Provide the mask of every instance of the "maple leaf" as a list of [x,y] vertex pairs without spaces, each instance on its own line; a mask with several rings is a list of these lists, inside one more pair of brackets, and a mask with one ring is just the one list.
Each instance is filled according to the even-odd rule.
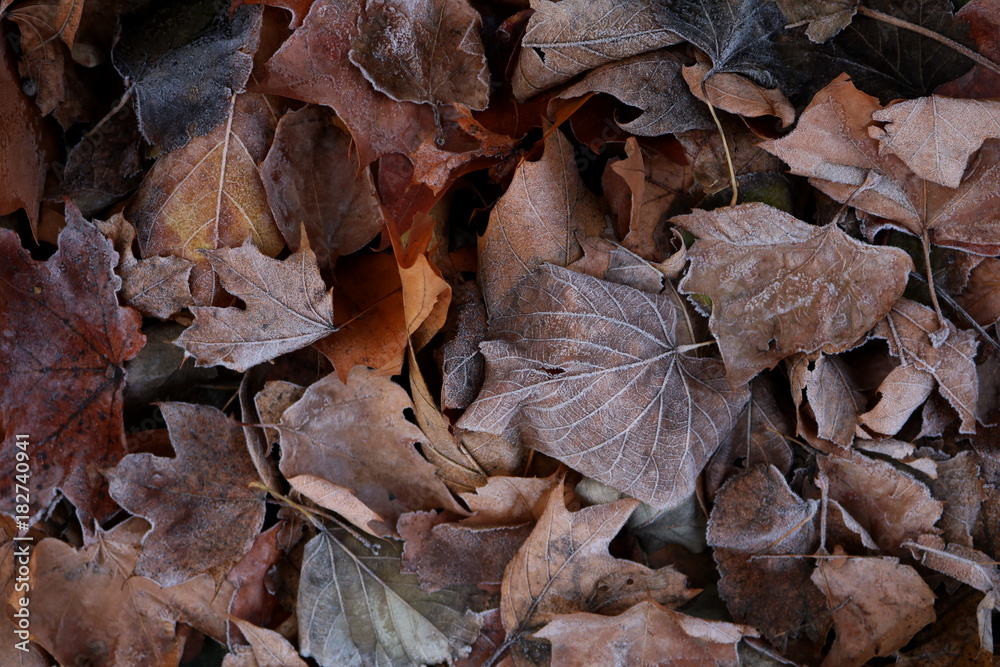
[[880,142],[870,136],[873,115],[882,109],[876,99],[858,90],[846,76],[839,77],[816,95],[802,114],[795,130],[784,138],[764,142],[761,146],[788,163],[793,173],[810,176],[810,183],[836,200],[889,221],[895,226],[919,237],[927,236],[930,243],[988,254],[1000,246],[1000,226],[995,213],[1000,196],[996,183],[1000,177],[1000,141],[988,140],[979,151],[979,157],[967,171],[958,189],[917,178],[896,156],[882,152]]
[[[116,510],[97,469],[114,464],[126,453],[122,412],[122,393],[125,382],[124,362],[136,356],[146,340],[140,331],[141,317],[132,309],[119,307],[115,293],[121,282],[112,272],[118,258],[109,241],[71,205],[67,207],[67,225],[59,237],[59,250],[44,263],[34,261],[12,231],[0,232],[0,253],[5,259],[0,270],[0,294],[6,306],[0,311],[0,329],[5,332],[0,345],[0,366],[4,380],[0,385],[0,422],[6,435],[0,460],[15,470],[15,434],[29,434],[35,465],[32,471],[33,504],[31,514],[40,514],[54,498],[57,487],[74,503],[85,525],[93,518],[104,520]],[[14,498],[14,476],[8,476],[0,486],[3,498]]]
[[125,215],[136,227],[142,256],[176,255],[197,263],[192,276],[192,291],[199,305],[211,305],[215,293],[215,276],[209,269],[209,261],[199,250],[238,246],[250,238],[266,255],[276,255],[284,245],[269,208],[257,165],[263,159],[274,128],[274,120],[263,97],[245,93],[230,100],[227,121],[211,132],[160,158],[146,176],[138,191],[126,207]]
[[122,75],[132,81],[140,127],[144,137],[162,150],[169,151],[185,145],[190,139],[210,133],[232,113],[230,99],[235,93],[242,92],[251,72],[261,26],[261,7],[240,7],[230,16],[228,3],[223,0],[183,0],[167,6],[157,4],[140,7],[132,13],[121,16],[122,28],[112,53],[115,66]]
[[246,444],[241,428],[214,408],[181,403],[160,403],[176,455],[173,459],[144,453],[127,455],[116,467],[105,471],[113,498],[134,515],[146,517],[153,525],[136,564],[136,572],[164,586],[174,586],[211,570],[220,580],[220,572],[228,569],[248,551],[264,520],[264,507],[262,495],[247,486],[258,478],[246,451]]
[[752,628],[725,622],[698,618],[669,610],[653,602],[643,601],[616,617],[584,613],[559,615],[533,636],[549,640],[553,644],[552,667],[591,664],[663,665],[666,655],[673,664],[714,665],[720,667],[735,667],[740,664],[736,646],[744,636],[754,637],[758,635]]
[[691,494],[696,477],[722,439],[728,434],[749,392],[729,389],[718,361],[687,356],[676,344],[680,313],[676,303],[663,296],[643,292],[546,264],[525,279],[514,293],[509,313],[492,319],[489,339],[481,346],[487,361],[487,377],[480,395],[457,424],[461,427],[499,434],[513,419],[527,443],[608,485],[658,507],[673,506]]
[[648,0],[628,0],[624,2],[612,0],[564,0],[558,3],[545,0],[532,0],[533,12],[522,40],[522,47],[513,82],[514,95],[521,101],[570,79],[580,73],[604,64],[680,42],[679,37],[657,21],[655,3]]
[[414,576],[400,573],[401,549],[398,542],[378,540],[366,545],[349,535],[334,536],[323,530],[306,544],[297,601],[301,655],[315,658],[321,666],[381,664],[391,667],[415,667],[452,661],[465,653],[479,632],[479,620],[468,611],[470,592],[457,588],[428,593],[420,589]]
[[432,104],[459,103],[471,109],[484,109],[488,104],[490,81],[481,36],[481,17],[465,0],[420,0],[408,3],[400,3],[389,0],[366,0],[364,18],[358,17],[358,38],[353,43],[349,56],[351,61],[358,66],[375,88],[395,100]]
[[[402,387],[363,368],[354,367],[345,384],[332,374],[310,386],[299,400],[285,411],[278,426],[282,448],[281,471],[293,486],[320,504],[340,513],[363,529],[377,535],[393,535],[397,517],[405,511],[443,508],[464,514],[435,472],[436,467],[422,458],[413,445],[426,439],[418,428],[404,419],[403,412],[414,407]],[[393,460],[393,466],[384,465],[385,460]],[[303,475],[309,479],[298,480]]]
[[623,499],[612,504],[593,506],[571,514],[565,506],[563,489],[560,483],[551,490],[545,510],[531,534],[508,565],[503,579],[500,608],[504,626],[508,633],[507,643],[515,643],[526,633],[550,621],[557,615],[580,611],[590,611],[617,614],[646,599],[676,607],[697,593],[687,588],[685,577],[669,566],[654,571],[639,564],[615,558],[608,553],[608,544],[639,503],[633,499]]
[[332,269],[336,258],[356,252],[370,242],[383,227],[382,215],[369,169],[361,169],[356,156],[351,153],[351,137],[335,125],[335,117],[329,109],[310,105],[284,115],[278,123],[273,143],[260,167],[261,178],[277,225],[292,251],[298,251],[302,243],[301,231],[304,224],[309,244],[315,253],[320,269]]
[[678,288],[686,294],[704,294],[712,298],[713,306],[709,327],[718,340],[730,381],[735,387],[745,383],[759,371],[773,366],[780,360],[796,352],[840,352],[852,348],[864,334],[884,316],[901,295],[913,265],[906,252],[895,248],[874,248],[850,238],[835,225],[816,228],[766,204],[752,203],[707,212],[702,210],[672,220],[700,238],[689,251],[691,266]]
[[240,248],[223,248],[205,253],[225,289],[245,302],[246,309],[192,306],[196,322],[177,339],[177,343],[202,366],[221,365],[240,371],[306,346],[335,331],[332,296],[320,277],[315,256],[307,244],[286,259],[280,261],[265,256],[248,240]]

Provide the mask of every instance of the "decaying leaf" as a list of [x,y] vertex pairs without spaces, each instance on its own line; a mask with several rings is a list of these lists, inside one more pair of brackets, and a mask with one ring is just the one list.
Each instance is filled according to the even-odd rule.
[[487,379],[479,396],[457,425],[498,434],[513,421],[529,445],[614,488],[661,508],[676,505],[691,494],[697,475],[730,429],[748,396],[746,389],[731,390],[718,361],[690,356],[677,346],[682,316],[676,303],[667,297],[600,280],[547,264],[526,278],[514,293],[509,313],[492,319],[489,339],[481,346],[487,361]]
[[215,292],[215,275],[209,270],[209,261],[198,251],[238,246],[250,238],[264,254],[275,256],[283,246],[281,235],[274,222],[257,166],[264,157],[276,123],[263,96],[244,94],[230,99],[227,120],[207,135],[193,140],[185,146],[160,158],[146,176],[138,191],[125,210],[126,217],[135,224],[143,258],[158,255],[175,255],[199,263],[193,273],[192,291],[198,305],[211,305]]
[[854,346],[865,333],[883,317],[902,294],[913,265],[906,253],[896,248],[874,248],[850,238],[834,224],[816,228],[766,204],[752,203],[708,212],[700,211],[672,220],[700,238],[689,252],[691,267],[678,288],[686,294],[705,294],[712,299],[713,307],[709,326],[718,341],[730,380],[734,386],[743,385],[758,372],[797,352],[839,353]]
[[479,344],[485,339],[487,328],[487,317],[481,293],[475,283],[465,283],[455,286],[453,293],[453,306],[457,312],[454,335],[442,345],[442,372],[441,403],[442,407],[463,409],[473,402],[481,385],[484,369],[484,360],[479,349]]
[[218,577],[220,570],[226,571],[248,551],[264,520],[263,495],[247,487],[258,478],[247,451],[242,428],[214,408],[181,403],[162,403],[161,407],[177,458],[166,458],[144,453],[127,455],[116,467],[106,471],[112,497],[127,510],[150,521],[154,528],[143,540],[135,571],[165,586],[173,586],[210,571]]
[[[299,400],[283,413],[279,426],[282,454],[280,469],[293,487],[323,506],[340,513],[363,529],[375,535],[394,535],[397,517],[407,511],[444,508],[464,513],[435,473],[436,467],[422,458],[413,445],[425,438],[420,429],[404,419],[403,411],[414,407],[402,387],[363,368],[355,367],[344,384],[333,374],[310,386]],[[297,480],[304,475],[311,479]],[[327,484],[317,486],[317,480]]]
[[359,67],[375,88],[397,101],[436,104],[458,103],[472,109],[485,109],[489,96],[489,74],[480,34],[482,18],[465,0],[420,0],[404,3],[388,0],[366,0],[364,19],[358,21],[358,36],[351,48],[350,61]]
[[322,531],[306,545],[297,602],[299,623],[300,650],[304,657],[313,657],[323,667],[378,664],[390,667],[414,667],[450,662],[466,653],[479,631],[479,619],[468,610],[469,592],[451,589],[430,593],[420,590],[415,576],[400,574],[401,549],[398,543],[379,540],[368,546],[347,534],[335,536]]
[[165,151],[180,148],[192,138],[208,134],[231,114],[230,97],[242,91],[250,73],[261,27],[261,12],[259,7],[239,7],[230,18],[229,5],[225,0],[182,0],[168,6],[157,3],[140,6],[135,12],[122,17],[122,31],[113,51],[115,65],[121,74],[131,80],[135,92],[140,128],[147,140]]
[[604,64],[673,44],[682,40],[658,22],[654,3],[649,0],[630,0],[623,2],[612,0],[570,0],[557,3],[546,0],[532,0],[533,13],[522,41],[522,49],[513,84],[514,93],[521,101],[568,80],[580,73]]
[[266,256],[249,241],[238,248],[223,248],[205,253],[225,289],[245,302],[247,308],[192,307],[196,322],[178,338],[177,343],[202,366],[220,365],[240,371],[306,346],[335,331],[332,296],[320,276],[315,256],[307,244],[285,260],[279,261]]
[[[36,262],[22,246],[16,233],[6,230],[0,232],[0,295],[5,305],[0,311],[0,374],[0,423],[5,436],[0,462],[15,472],[17,434],[28,435],[31,445],[31,515],[40,516],[54,498],[57,488],[76,505],[83,522],[107,519],[116,509],[99,469],[116,463],[126,454],[122,412],[125,362],[138,354],[146,339],[140,331],[141,317],[133,309],[120,307],[115,293],[121,282],[113,271],[118,259],[110,241],[70,206],[66,226],[59,236],[59,250],[45,262]],[[12,473],[0,481],[0,495],[13,507],[15,480]]]
[[646,599],[671,607],[678,606],[697,592],[687,588],[685,577],[669,566],[654,571],[639,564],[614,558],[607,552],[608,544],[638,504],[635,500],[625,499],[609,505],[593,506],[571,514],[565,506],[562,485],[557,485],[550,493],[545,511],[529,537],[506,568],[501,595],[501,614],[508,638],[520,636],[550,621],[555,615],[583,611],[617,614]]
[[79,27],[84,5],[83,0],[32,0],[18,5],[5,15],[20,28],[20,48],[27,75],[37,86],[36,103],[44,115],[48,115],[63,99],[65,93],[64,70]]
[[714,665],[718,667],[737,667],[740,663],[737,653],[737,643],[745,636],[758,636],[751,627],[697,618],[667,609],[653,602],[643,601],[619,616],[611,617],[587,613],[561,614],[533,636],[549,640],[553,645],[552,667],[573,667],[586,664],[617,665],[657,665],[668,664]]

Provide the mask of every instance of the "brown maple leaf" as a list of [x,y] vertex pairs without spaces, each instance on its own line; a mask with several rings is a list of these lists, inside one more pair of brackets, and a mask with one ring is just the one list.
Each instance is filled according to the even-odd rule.
[[[67,225],[59,237],[59,250],[44,263],[34,261],[13,232],[0,231],[0,295],[5,305],[0,312],[0,329],[6,333],[0,341],[0,422],[6,435],[0,461],[15,471],[16,434],[28,435],[31,445],[32,515],[40,516],[60,489],[79,510],[83,524],[89,526],[90,519],[106,520],[116,509],[98,469],[115,464],[125,453],[121,394],[125,383],[124,362],[136,356],[146,340],[140,332],[141,317],[133,309],[120,307],[115,293],[121,281],[112,271],[119,258],[108,240],[71,205],[67,206]],[[15,480],[13,474],[0,481],[0,496],[13,502]]]

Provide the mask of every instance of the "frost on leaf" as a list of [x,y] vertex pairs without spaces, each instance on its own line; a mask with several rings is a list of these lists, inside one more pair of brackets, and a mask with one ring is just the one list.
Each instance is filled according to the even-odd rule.
[[752,203],[708,212],[700,210],[673,220],[699,237],[689,252],[691,267],[678,288],[684,293],[709,295],[713,304],[709,328],[718,340],[729,378],[735,387],[743,384],[759,372],[796,352],[841,352],[854,346],[863,335],[885,315],[904,290],[912,262],[903,250],[888,247],[876,248],[850,238],[835,225],[814,227],[766,204]]
[[527,444],[612,487],[660,508],[676,505],[689,496],[699,473],[731,428],[748,396],[747,389],[731,390],[720,361],[692,356],[677,347],[678,327],[685,325],[677,304],[666,296],[650,294],[547,264],[524,279],[512,295],[509,310],[492,321],[488,340],[482,346],[487,365],[485,384],[479,396],[458,423],[459,427],[499,434],[512,422]]

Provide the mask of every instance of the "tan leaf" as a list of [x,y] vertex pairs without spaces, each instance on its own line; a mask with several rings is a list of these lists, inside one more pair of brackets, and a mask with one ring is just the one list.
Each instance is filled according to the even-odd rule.
[[943,503],[933,499],[928,488],[912,476],[883,461],[870,458],[852,450],[845,450],[840,455],[819,457],[818,462],[821,483],[828,483],[829,497],[839,502],[867,531],[875,541],[881,551],[900,558],[908,553],[901,544],[922,535],[940,533],[935,525],[942,513]]
[[335,125],[333,112],[326,108],[309,105],[282,117],[277,126],[273,143],[261,167],[261,178],[278,226],[292,251],[300,250],[302,225],[321,269],[332,269],[336,258],[360,250],[379,233],[384,222],[369,169],[360,167],[357,154],[351,151],[352,137]]
[[851,369],[840,357],[821,355],[813,361],[803,358],[794,364],[790,374],[793,390],[793,398],[799,410],[799,433],[809,438],[810,434],[803,423],[800,397],[804,393],[808,396],[810,408],[816,423],[816,436],[846,448],[854,439],[858,413],[865,408],[864,398],[850,373]]
[[456,285],[453,294],[453,306],[457,312],[454,334],[442,345],[442,373],[441,406],[448,409],[464,409],[475,399],[482,381],[484,361],[479,349],[479,344],[485,339],[487,328],[487,317],[484,302],[476,284],[471,282]]
[[288,640],[275,631],[259,627],[241,619],[233,617],[232,621],[240,630],[249,642],[249,649],[235,650],[224,658],[222,667],[307,667],[307,663],[300,658],[298,653]]
[[173,586],[210,570],[218,579],[249,550],[264,521],[263,495],[247,487],[257,479],[241,427],[214,408],[181,403],[160,403],[177,458],[166,458],[144,453],[127,455],[116,467],[106,471],[112,496],[123,508],[150,521],[154,527],[144,540],[135,571],[165,586]]
[[479,241],[480,263],[479,280],[487,310],[491,316],[497,314],[507,296],[522,277],[546,262],[564,266],[579,258],[581,251],[575,236],[577,232],[585,236],[597,236],[606,226],[598,200],[585,187],[576,169],[571,143],[559,132],[553,132],[547,140],[542,158],[537,162],[524,162],[516,169],[511,185],[493,208],[487,230]]
[[442,276],[440,270],[431,263],[425,254],[419,254],[409,267],[400,266],[399,270],[403,293],[403,306],[407,329],[414,347],[418,352],[443,327],[446,320],[452,292],[451,286]]
[[202,366],[220,365],[242,372],[256,365],[306,346],[335,331],[332,298],[319,273],[315,256],[307,245],[284,260],[277,260],[264,256],[256,246],[248,242],[238,248],[224,248],[206,253],[213,268],[227,291],[245,302],[247,308],[191,307],[196,322],[178,338],[177,343]]
[[790,24],[808,23],[806,34],[810,40],[819,43],[825,42],[849,25],[856,12],[860,0],[811,0],[807,1],[799,0],[777,0],[778,5]]
[[614,121],[620,128],[631,134],[650,137],[676,133],[694,129],[708,129],[714,126],[706,107],[687,92],[680,74],[683,58],[673,51],[658,50],[604,65],[589,73],[580,81],[561,92],[549,105],[549,117],[553,119],[561,104],[555,100],[573,100],[593,92],[609,93],[625,104],[643,110],[639,116],[626,122]]
[[758,633],[751,627],[693,617],[666,609],[653,602],[643,601],[619,616],[611,617],[587,613],[561,614],[533,636],[551,641],[553,646],[552,667],[576,667],[584,665],[639,665],[651,667],[661,665],[714,665],[720,667],[739,667],[737,645],[744,636],[756,637]]
[[984,254],[996,254],[1000,245],[1000,186],[1000,140],[987,140],[959,186],[952,188],[925,180],[913,173],[895,155],[883,154],[878,140],[869,136],[873,115],[881,109],[877,99],[857,90],[845,74],[816,94],[802,115],[794,131],[783,138],[762,143],[761,147],[787,162],[794,173],[810,177],[811,184],[833,198],[874,216],[886,219],[901,229],[917,236],[927,235],[934,244],[963,249]]
[[885,319],[874,328],[871,335],[888,341],[890,353],[906,365],[911,366],[932,376],[936,382],[939,390],[961,417],[960,433],[971,433],[975,431],[975,417],[978,394],[978,381],[974,359],[978,345],[975,335],[958,329],[949,322],[945,321],[943,338],[939,332],[941,322],[933,310],[908,299],[901,299],[895,303]]
[[887,123],[883,128],[874,126],[869,129],[870,136],[880,141],[880,152],[896,154],[917,176],[956,189],[960,184],[970,157],[989,138],[1000,138],[1000,102],[986,100],[956,99],[935,95],[911,100],[906,100],[874,112],[873,120]]
[[460,494],[474,515],[462,521],[467,525],[487,526],[492,525],[505,525],[537,521],[542,514],[548,502],[552,489],[558,485],[558,480],[554,475],[544,478],[493,476],[489,478],[486,485],[479,488],[474,492]]
[[371,549],[349,535],[335,536],[323,531],[306,544],[297,602],[301,654],[327,666],[380,664],[389,667],[414,667],[450,662],[466,653],[479,632],[479,619],[467,610],[470,604],[468,592],[458,589],[446,589],[432,594],[420,590],[415,576],[400,574],[401,548],[397,542],[374,540]]
[[489,98],[489,74],[480,33],[482,28],[480,15],[464,0],[420,0],[403,4],[386,0],[367,0],[363,20],[358,23],[359,34],[350,51],[350,60],[359,67],[374,87],[395,100],[436,105],[458,103],[473,109],[485,109]]
[[479,397],[460,420],[457,426],[499,434],[511,423],[519,428],[525,442],[599,481],[660,508],[677,505],[691,494],[698,474],[729,430],[748,396],[747,389],[731,390],[719,361],[688,356],[677,344],[680,314],[677,304],[667,297],[608,282],[547,264],[523,281],[514,294],[509,314],[493,318],[490,339],[481,346],[487,362],[487,379]]
[[[413,445],[425,439],[419,428],[404,419],[403,411],[414,407],[403,388],[367,369],[356,367],[350,373],[347,384],[341,383],[335,374],[325,377],[308,388],[302,398],[284,412],[279,427],[282,448],[281,471],[290,480],[300,475],[310,475],[345,491],[346,498],[354,496],[379,518],[379,522],[361,520],[359,527],[376,535],[393,535],[398,515],[406,511],[444,508],[460,513],[464,513],[435,473],[436,467],[421,457]],[[317,487],[301,487],[315,500],[335,511],[340,511],[314,493]]]
[[907,644],[920,629],[935,621],[934,594],[912,567],[900,564],[896,558],[852,558],[841,556],[818,561],[812,580],[828,597],[832,612],[836,638],[822,665],[852,667],[865,664],[874,657],[890,655]]
[[628,0],[624,2],[613,0],[570,0],[557,3],[546,0],[532,0],[533,14],[523,38],[520,58],[514,75],[513,88],[516,97],[521,101],[570,79],[580,73],[604,64],[680,42],[681,38],[658,23],[651,0]]
[[356,143],[361,167],[365,167],[378,158],[389,153],[407,153],[435,134],[434,114],[430,106],[396,101],[374,89],[358,67],[347,58],[354,42],[359,36],[359,24],[363,24],[364,0],[315,0],[301,25],[267,63],[265,77],[260,86],[261,91],[282,95],[307,102],[330,106],[344,122]]
[[948,542],[968,547],[973,547],[972,535],[981,518],[981,507],[986,498],[987,491],[986,484],[975,456],[972,452],[964,451],[945,461],[938,462],[936,478],[930,480],[929,485],[935,497],[944,503],[944,508],[938,524],[942,531],[942,538]]
[[[741,116],[751,118],[763,116],[774,116],[780,119],[782,127],[788,127],[795,119],[795,109],[779,88],[765,88],[738,74],[726,72],[712,72],[712,65],[705,55],[699,55],[697,63],[683,68],[681,73],[692,95],[703,101],[707,98],[714,107]],[[705,86],[705,92],[701,91],[703,81]]]
[[796,352],[822,351],[831,354],[851,349],[868,330],[882,318],[901,295],[913,265],[907,254],[897,248],[873,247],[850,238],[834,224],[816,228],[766,204],[752,203],[680,216],[672,221],[700,237],[688,253],[692,265],[678,288],[686,294],[704,294],[712,298],[713,306],[709,327],[718,340],[729,378],[733,386],[743,385],[759,371],[773,367],[780,360]]
[[78,660],[103,665],[126,667],[138,664],[165,667],[178,664],[183,648],[183,635],[177,629],[178,622],[186,623],[225,643],[226,610],[233,593],[232,586],[224,581],[220,588],[207,574],[177,586],[162,588],[145,577],[131,575],[141,549],[140,542],[149,525],[141,519],[133,518],[105,532],[98,526],[95,537],[78,550],[56,539],[44,539],[34,551],[35,569],[32,594],[32,635],[60,664],[71,665]]
[[873,409],[859,415],[858,421],[876,433],[894,435],[903,427],[914,411],[922,405],[930,395],[934,386],[934,379],[932,375],[911,365],[901,365],[891,371],[878,388],[880,399]]
[[985,258],[982,263],[972,270],[967,287],[956,299],[960,306],[966,310],[978,323],[984,326],[990,326],[1000,319],[1000,259],[992,258]]
[[146,176],[138,191],[125,209],[125,216],[135,224],[143,257],[175,255],[197,263],[192,278],[192,291],[199,305],[210,305],[215,295],[215,276],[209,269],[209,261],[199,251],[238,246],[250,240],[266,255],[276,255],[285,245],[274,222],[257,165],[263,160],[276,123],[263,96],[246,93],[233,98],[227,120],[209,134],[194,139],[185,146],[161,157]]
[[608,545],[639,503],[629,498],[607,505],[594,506],[572,513],[566,509],[562,484],[551,490],[545,511],[530,536],[507,567],[501,592],[501,615],[510,640],[549,622],[554,615],[583,611],[616,614],[643,600],[651,600],[669,606],[678,606],[697,592],[687,588],[685,577],[670,567],[652,570],[636,563],[615,558],[608,553]]
[[813,554],[819,543],[818,518],[818,501],[804,500],[793,492],[779,471],[772,466],[757,465],[742,475],[732,478],[718,493],[709,519],[707,539],[709,545],[715,547],[714,555],[720,572],[719,593],[735,620],[754,626],[781,650],[790,639],[805,635],[815,641],[822,641],[829,627],[825,598],[809,579],[814,566],[808,558],[762,558],[767,555],[798,556]]

